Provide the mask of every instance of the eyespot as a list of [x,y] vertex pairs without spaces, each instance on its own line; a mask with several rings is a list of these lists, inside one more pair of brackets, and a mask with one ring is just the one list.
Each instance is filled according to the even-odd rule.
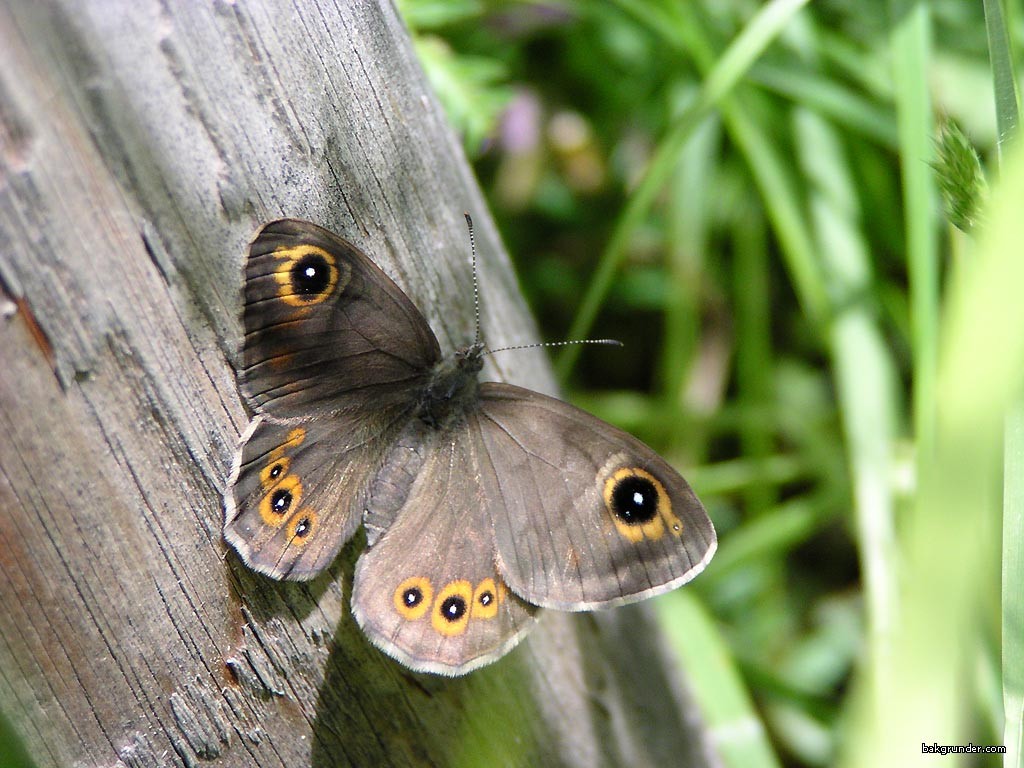
[[290,305],[302,307],[320,303],[337,290],[343,290],[348,281],[349,267],[343,264],[344,276],[339,270],[335,257],[323,249],[308,243],[291,247],[280,247],[273,254],[280,261],[273,272],[278,285],[278,296]]
[[446,585],[437,596],[432,613],[432,627],[441,634],[450,637],[462,634],[468,625],[473,594],[473,588],[470,582],[463,580],[457,580]]
[[471,614],[472,618],[493,618],[497,615],[499,604],[499,593],[493,578],[485,578],[476,587],[473,594]]
[[422,577],[410,577],[402,582],[396,589],[393,596],[393,600],[396,611],[404,618],[408,620],[416,620],[424,616],[430,608],[433,598],[433,591],[429,579]]
[[290,508],[293,500],[293,496],[290,490],[284,489],[276,489],[271,495],[271,511],[276,514],[282,515],[286,513]]
[[318,526],[318,517],[315,512],[307,508],[293,516],[288,526],[288,534],[290,545],[301,547],[305,546],[314,534]]
[[260,476],[261,485],[266,489],[274,485],[282,476],[287,474],[291,462],[289,458],[285,456],[285,450],[299,446],[305,440],[306,430],[301,427],[296,427],[289,432],[284,443],[274,449],[268,454],[267,463],[261,471]]
[[288,474],[275,485],[269,486],[259,504],[259,509],[261,517],[266,524],[276,527],[283,525],[290,511],[298,506],[302,496],[302,485],[297,475]]
[[613,472],[604,482],[603,497],[607,509],[619,533],[634,543],[647,539],[658,540],[663,536],[667,527],[676,537],[682,534],[682,522],[673,514],[671,501],[662,483],[647,471],[637,467],[622,467]]
[[292,264],[290,274],[292,287],[302,296],[319,295],[325,292],[331,281],[331,266],[320,254],[309,254]]
[[287,473],[290,466],[290,460],[286,457],[282,457],[271,461],[261,470],[260,475],[261,485],[266,489],[271,487],[283,476]]

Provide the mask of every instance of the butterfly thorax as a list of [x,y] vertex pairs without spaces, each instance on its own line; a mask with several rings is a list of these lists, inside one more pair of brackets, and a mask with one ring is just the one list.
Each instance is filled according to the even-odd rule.
[[432,427],[444,428],[457,421],[477,402],[478,376],[483,366],[482,358],[484,347],[482,343],[477,343],[457,351],[454,355],[441,359],[431,370],[429,380],[421,395],[418,412],[419,418]]

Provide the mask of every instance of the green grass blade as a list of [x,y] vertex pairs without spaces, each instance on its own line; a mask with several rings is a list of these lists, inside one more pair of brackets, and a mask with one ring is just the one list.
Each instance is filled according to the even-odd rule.
[[898,144],[898,134],[895,120],[891,110],[873,102],[846,86],[818,73],[792,67],[760,63],[751,70],[750,79],[769,90],[784,96],[801,105],[812,108],[838,125],[847,127],[884,147],[895,150]]
[[[774,233],[782,247],[782,253],[796,294],[810,325],[824,333],[829,319],[829,301],[812,236],[802,205],[802,199],[792,166],[792,160],[783,154],[774,138],[756,118],[756,110],[751,109],[751,100],[736,94],[720,101],[719,108],[729,135],[740,150],[756,185]],[[714,61],[713,43],[700,31],[695,19],[685,26],[687,48],[699,67],[706,71]]]
[[[736,222],[734,284],[733,291],[737,331],[736,338],[736,362],[737,398],[742,407],[754,412],[771,408],[775,383],[775,362],[772,352],[771,327],[763,319],[771,315],[770,277],[771,263],[766,245],[767,228],[762,211],[746,216]],[[766,461],[775,452],[774,437],[770,425],[754,419],[743,419],[738,427],[742,455],[751,461]],[[765,482],[756,482],[750,486],[745,495],[743,506],[751,516],[763,515],[775,504],[777,493]]]
[[799,187],[793,171],[791,159],[784,156],[770,136],[747,114],[741,102],[730,102],[722,106],[723,115],[730,134],[744,156],[766,209],[775,234],[782,247],[782,255],[785,261],[796,293],[810,326],[824,333],[829,321],[829,302],[814,243],[802,205]]
[[918,452],[918,476],[928,460],[934,432],[939,284],[936,202],[937,198],[930,165],[934,160],[934,134],[929,93],[928,69],[931,53],[931,21],[928,3],[891,0],[890,5],[894,24],[891,39],[900,149],[900,158],[905,214],[905,232],[910,282],[912,345],[914,358],[913,401],[913,423]]
[[[797,297],[812,327],[825,330],[829,314],[829,302],[812,237],[802,206],[801,197],[790,159],[783,154],[770,134],[756,119],[749,100],[737,94],[721,100],[719,107],[729,134],[740,150],[748,166],[768,215],[773,230],[782,247],[782,251]],[[714,62],[714,45],[699,29],[699,24],[694,20],[682,27],[686,35],[687,49],[702,70],[707,71]]]
[[[1002,685],[1004,722],[1003,739],[1008,751],[1003,764],[1008,768],[1021,768],[1024,764],[1024,746],[1021,741],[1024,730],[1024,594],[1024,399],[1018,398],[1006,420],[1004,435],[1004,486],[1002,540]],[[1019,103],[1010,40],[1000,0],[984,0],[986,29],[993,77],[997,130],[997,145],[1000,159],[1017,134],[1019,121]]]
[[898,407],[895,367],[888,346],[875,320],[871,300],[873,279],[868,247],[860,229],[862,222],[850,166],[832,127],[814,113],[801,109],[796,112],[797,144],[805,176],[810,180],[810,205],[819,248],[835,305],[829,343],[854,493],[854,513],[863,575],[868,632],[867,651],[870,658],[886,654],[896,615],[897,581],[894,532],[893,459]]
[[662,624],[688,673],[688,682],[712,732],[712,738],[724,765],[737,768],[775,768],[779,764],[762,726],[760,718],[738,673],[727,646],[699,601],[687,590],[677,590],[658,599],[655,604]]
[[[930,536],[938,536],[931,546],[951,545],[948,529],[941,529],[943,499],[930,495],[941,486],[943,478],[930,473],[938,452],[935,446],[937,338],[939,302],[936,227],[929,163],[932,155],[931,107],[928,95],[927,69],[930,58],[931,17],[928,4],[893,0],[889,3],[893,24],[890,37],[905,211],[905,233],[910,281],[912,344],[914,358],[913,419],[917,450],[917,475],[921,483],[914,529],[908,531],[906,543],[910,558],[904,565],[901,622],[894,628],[890,647],[875,647],[867,662],[866,675],[859,680],[861,731],[850,739],[846,756],[852,766],[890,766],[923,764],[920,744],[934,731],[946,743],[954,743],[956,718],[945,695],[931,696],[921,702],[921,688],[930,673],[944,694],[951,676],[947,671],[938,672],[930,667],[947,669],[952,660],[964,663],[957,646],[961,639],[953,630],[943,633],[940,642],[931,643],[923,625],[933,621],[937,599],[944,603],[964,593],[946,578],[935,584],[926,583],[936,564],[922,543]],[[963,618],[956,614],[942,623],[955,622]]]
[[997,145],[1001,154],[1006,145],[1016,134],[1019,118],[1019,103],[1009,34],[1004,19],[1001,0],[983,0],[990,59],[992,68],[995,98],[997,129]]
[[938,345],[939,289],[938,244],[935,215],[936,195],[930,164],[934,161],[934,134],[927,68],[931,57],[931,17],[928,3],[891,0],[893,72],[896,86],[896,105],[900,147],[900,169],[903,180],[903,203],[905,210],[905,234],[910,283],[910,316],[913,356],[913,425],[919,460],[919,477],[928,461],[934,433],[935,413],[935,371]]
[[[714,559],[715,566],[702,575],[699,585],[700,590],[713,590],[716,582],[727,579],[736,570],[759,563],[771,562],[775,558],[782,557],[801,543],[809,539],[835,517],[834,505],[823,499],[802,497],[784,502],[753,519],[732,530],[728,538],[722,540]],[[703,486],[694,483],[703,495]]]
[[665,309],[665,340],[659,365],[660,407],[677,419],[686,418],[685,400],[688,377],[699,341],[701,302],[707,266],[705,260],[709,247],[712,223],[709,218],[711,208],[705,196],[691,194],[694,189],[712,189],[715,182],[715,168],[719,157],[721,130],[717,120],[709,118],[698,127],[684,148],[677,171],[669,181],[666,222],[667,268],[673,290],[668,293]]

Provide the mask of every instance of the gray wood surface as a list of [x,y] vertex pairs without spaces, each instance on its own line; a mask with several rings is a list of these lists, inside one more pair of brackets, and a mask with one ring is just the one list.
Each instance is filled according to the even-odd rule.
[[[306,585],[277,583],[250,573],[223,545],[221,494],[237,439],[248,421],[233,375],[240,337],[241,265],[247,242],[263,222],[285,215],[312,220],[360,244],[409,292],[448,349],[472,339],[473,315],[464,209],[477,220],[485,331],[491,346],[528,342],[536,335],[468,164],[414,58],[408,36],[391,4],[120,0],[7,0],[0,4],[0,704],[41,768],[54,766],[701,765],[712,763],[707,735],[645,609],[634,607],[597,615],[547,614],[528,640],[502,662],[455,681],[413,674],[385,658],[360,635],[345,601],[360,540],[350,544],[328,574]],[[484,374],[551,392],[554,384],[541,350],[492,357]]]

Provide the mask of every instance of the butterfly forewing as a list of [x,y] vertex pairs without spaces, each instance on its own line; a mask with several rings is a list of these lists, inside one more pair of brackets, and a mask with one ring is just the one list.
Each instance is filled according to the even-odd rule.
[[266,225],[251,245],[246,268],[242,388],[256,410],[278,417],[305,418],[338,410],[359,411],[371,418],[378,408],[413,402],[429,371],[440,356],[437,340],[423,317],[400,288],[355,246],[316,225],[293,220],[282,220]]
[[487,383],[481,385],[476,430],[483,458],[482,481],[502,573],[511,589],[532,604],[565,610],[586,610],[623,604],[665,592],[693,578],[705,567],[716,547],[716,535],[705,510],[684,479],[649,447],[630,435],[562,401],[510,385]]

